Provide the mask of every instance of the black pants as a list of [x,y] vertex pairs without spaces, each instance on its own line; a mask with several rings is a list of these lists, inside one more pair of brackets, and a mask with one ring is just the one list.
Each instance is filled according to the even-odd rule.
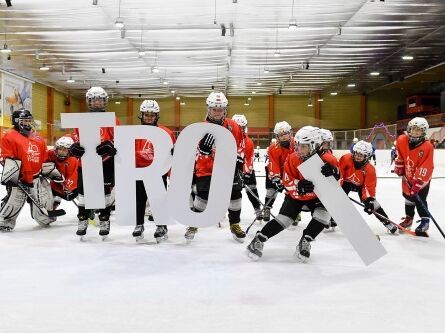
[[[245,187],[249,186],[250,191],[246,189],[246,192],[250,202],[255,209],[260,209],[260,204],[257,198],[260,198],[259,197],[257,188],[256,187],[257,183],[256,179],[255,172],[253,169],[250,177],[248,181],[244,182]],[[256,199],[255,196],[257,197]]]
[[[407,216],[414,217],[415,213],[415,208],[417,208],[418,215],[422,218],[423,217],[429,217],[429,215],[427,211],[423,208],[419,201],[414,198],[416,197],[409,196],[404,193],[403,192],[403,197],[412,204],[405,204],[405,212]],[[418,195],[425,205],[427,209],[428,208],[427,197],[429,192],[430,186],[430,182],[429,184],[420,191],[419,191]]]
[[[137,217],[136,224],[139,225],[143,225],[144,223],[144,218],[147,200],[147,196],[144,184],[142,180],[138,180],[137,182],[136,180],[136,219]],[[165,188],[167,188],[167,175],[162,176]],[[153,219],[148,218],[151,222]]]

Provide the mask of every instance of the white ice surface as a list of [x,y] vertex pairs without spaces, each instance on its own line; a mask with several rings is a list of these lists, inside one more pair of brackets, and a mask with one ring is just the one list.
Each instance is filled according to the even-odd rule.
[[[370,266],[365,267],[340,230],[322,233],[312,245],[311,260],[303,265],[293,255],[303,229],[309,221],[309,213],[303,213],[303,220],[296,229],[284,231],[266,243],[263,258],[255,263],[245,256],[245,248],[260,225],[254,225],[243,245],[232,239],[226,220],[221,229],[216,226],[200,230],[192,244],[186,245],[183,236],[185,227],[181,225],[169,227],[169,241],[157,245],[152,237],[155,227],[147,223],[146,244],[136,244],[131,236],[132,228],[112,225],[109,241],[101,242],[96,226],[89,226],[86,242],[80,242],[74,234],[77,226],[76,209],[73,204],[64,202],[62,206],[68,213],[48,229],[41,229],[30,217],[29,208],[25,207],[13,232],[0,234],[0,332],[272,332],[300,332],[443,332],[445,292],[445,241],[431,222],[429,239],[402,235],[389,235],[376,219],[365,215],[374,233],[379,234],[388,254]],[[404,206],[400,191],[400,180],[393,178],[379,179],[377,197],[390,217],[396,221],[404,214]],[[445,194],[445,178],[433,180],[428,200],[432,213],[445,230],[443,205]],[[253,208],[244,194],[242,217],[243,230],[253,220]],[[264,178],[258,178],[260,197],[264,198]],[[277,213],[282,203],[282,194],[274,205],[273,213]],[[263,165],[255,165],[259,172]],[[1,187],[1,197],[6,191]]]

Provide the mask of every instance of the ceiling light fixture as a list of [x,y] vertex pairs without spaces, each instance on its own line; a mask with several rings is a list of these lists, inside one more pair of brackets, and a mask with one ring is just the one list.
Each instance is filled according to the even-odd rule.
[[270,71],[268,67],[266,66],[265,65],[263,72],[264,73],[269,73]]
[[5,42],[3,49],[0,50],[1,53],[11,53],[11,49],[9,49],[7,44]]
[[158,67],[156,66],[155,65],[152,69],[153,74],[154,73],[158,73],[159,71]]
[[175,93],[175,90],[173,90],[169,91],[173,94]]
[[402,59],[405,60],[412,60],[415,58],[413,56],[409,55],[406,55],[402,56]]
[[126,31],[124,28],[120,30],[121,36],[120,35],[121,39],[123,39],[125,38]]
[[186,105],[186,102],[185,101],[181,101],[180,104],[182,106]]
[[318,102],[323,102],[325,100],[322,98],[318,98]]
[[256,91],[252,91],[252,94],[256,94]]
[[297,30],[297,23],[296,18],[295,18],[293,13],[294,7],[294,0],[292,2],[292,12],[291,17],[289,21],[289,23],[288,30],[293,31]]
[[369,75],[374,76],[379,76],[380,74],[380,72],[376,71],[374,71],[369,73],[371,74]]
[[274,57],[280,57],[280,51],[278,47],[278,26],[276,29],[276,35],[275,48]]
[[168,85],[168,81],[166,80],[164,80],[163,83],[164,85]]
[[338,29],[336,35],[341,36],[342,34],[342,27],[340,23],[338,25]]
[[116,19],[115,24],[116,28],[121,29],[125,28],[124,27],[124,23],[122,19],[120,14],[121,4],[121,0],[119,0],[119,1],[118,18]]
[[250,104],[246,101],[244,104],[244,106],[249,106]]
[[356,84],[354,83],[349,83],[351,84],[347,84],[347,87],[353,88],[351,87],[356,87]]
[[41,71],[48,71],[50,68],[44,64],[39,68]]
[[71,75],[68,80],[67,78],[67,81],[65,82],[70,83],[74,83],[75,81],[72,77]]
[[178,96],[177,95],[176,100],[180,100],[180,97]]
[[115,101],[115,105],[116,104],[118,105],[122,103],[119,101]]
[[336,92],[331,92],[330,95],[335,96],[339,93]]

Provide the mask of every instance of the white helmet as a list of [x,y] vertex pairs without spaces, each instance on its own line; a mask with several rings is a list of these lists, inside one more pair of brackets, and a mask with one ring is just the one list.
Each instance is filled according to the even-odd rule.
[[274,128],[274,134],[277,136],[284,133],[290,133],[292,129],[292,127],[285,121],[281,121],[283,122],[277,122]]
[[160,111],[160,109],[158,103],[154,100],[144,100],[141,104],[140,108],[140,112],[148,112],[159,113]]
[[359,140],[359,139],[355,137],[353,140],[353,143],[357,143]]
[[55,146],[55,151],[57,158],[62,160],[67,158],[69,154],[70,153],[62,154],[59,151],[60,148],[65,148],[68,150],[74,142],[72,138],[67,136],[63,136],[56,141]]
[[[108,103],[108,95],[105,90],[101,87],[92,87],[87,91],[86,96],[86,102],[90,111],[105,111],[105,109]],[[93,107],[92,102],[98,99],[99,99],[103,101],[103,106],[99,108],[97,108]]]
[[236,114],[232,116],[232,120],[234,120],[239,126],[243,128],[246,127],[248,122],[247,121],[246,117],[242,114]]
[[333,140],[333,136],[331,131],[326,129],[320,129],[320,131],[321,137],[323,142],[332,142]]
[[310,148],[310,153],[306,156],[301,157],[307,158],[313,155],[320,147],[322,143],[322,139],[320,129],[316,127],[310,126],[305,126],[300,128],[295,135],[295,141],[297,145],[308,144]]
[[207,96],[206,103],[208,108],[227,108],[228,104],[228,101],[225,95],[221,92],[211,92],[208,97]]
[[372,144],[363,140],[360,140],[354,145],[353,150],[354,153],[359,153],[363,155],[367,158],[369,159],[373,152],[373,149]]
[[258,149],[260,149],[260,146],[255,147]]
[[[426,135],[426,133],[429,127],[429,125],[426,119],[421,117],[415,117],[409,121],[407,127],[407,131],[409,138],[410,143],[418,143],[423,142],[424,139]],[[422,130],[422,135],[419,137],[412,137],[411,134],[411,129],[415,127],[416,127]]]

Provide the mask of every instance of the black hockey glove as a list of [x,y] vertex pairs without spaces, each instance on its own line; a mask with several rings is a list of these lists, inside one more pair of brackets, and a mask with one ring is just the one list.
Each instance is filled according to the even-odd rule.
[[243,182],[246,184],[250,184],[250,183],[252,179],[252,173],[244,173],[243,176]]
[[374,205],[375,199],[373,197],[369,197],[363,202],[365,207],[364,210],[367,214],[371,215],[374,211]]
[[85,148],[82,146],[81,146],[79,142],[75,142],[70,146],[69,151],[70,154],[75,157],[80,158],[84,155],[85,151]]
[[77,190],[72,191],[66,190],[64,191],[65,195],[65,199],[66,201],[70,201],[77,197],[77,194],[78,196]]
[[298,181],[297,185],[297,189],[299,194],[302,195],[313,192],[314,190],[314,184],[310,181],[305,179],[301,179],[303,180]]
[[107,140],[103,142],[96,147],[96,151],[98,155],[103,157],[105,156],[109,156],[111,157],[116,155],[117,151],[114,146],[114,145],[111,141]]
[[201,140],[198,147],[198,151],[203,155],[207,156],[211,154],[215,139],[212,134],[207,133]]
[[282,183],[280,178],[278,177],[276,177],[271,180],[271,181],[273,188],[278,192],[282,192],[284,188],[283,184]]
[[339,179],[339,175],[338,168],[337,168],[326,162],[321,168],[321,172],[325,177],[334,176],[334,177],[337,181]]
[[238,188],[241,189],[245,186],[244,185],[242,174],[238,172],[236,172],[234,178],[233,182],[233,186]]

